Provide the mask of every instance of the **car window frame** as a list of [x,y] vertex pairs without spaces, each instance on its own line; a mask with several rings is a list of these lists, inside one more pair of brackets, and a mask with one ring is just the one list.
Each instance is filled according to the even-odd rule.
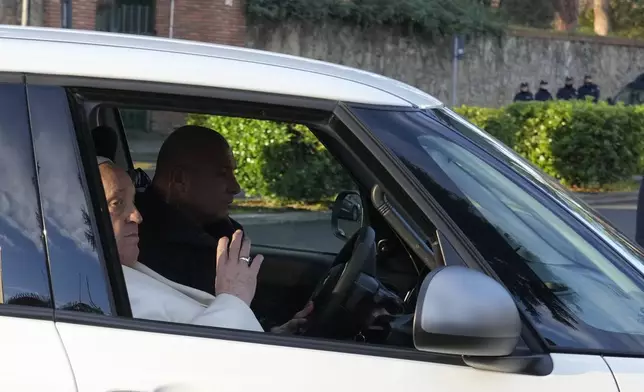
[[[35,193],[41,233],[41,238],[43,250],[43,263],[46,274],[46,283],[50,301],[52,302],[49,307],[39,307],[1,303],[0,306],[0,317],[7,317],[53,321],[54,319],[53,295],[49,265],[49,261],[45,236],[45,226],[42,211],[42,201],[40,196],[39,179],[37,168],[37,163],[34,148],[34,144],[29,112],[29,106],[24,75],[17,73],[6,73],[0,72],[0,84],[6,84],[22,88],[26,116],[24,125],[29,133],[28,137],[29,141],[28,151],[24,152],[30,155],[30,162],[33,164],[32,169],[35,180]],[[4,289],[4,281],[2,286]]]
[[[467,366],[462,357],[458,356],[424,352],[412,348],[372,345],[363,345],[352,342],[336,341],[321,339],[243,331],[130,318],[98,315],[75,312],[58,312],[56,321],[90,326],[173,335],[199,337],[307,349],[337,352],[460,366]],[[282,97],[260,92],[242,92],[214,89],[192,88],[185,86],[169,86],[161,84],[118,81],[114,83],[134,93],[139,93],[137,86],[157,94],[182,92],[188,97],[208,97],[213,95],[218,99],[228,99],[243,96],[245,105],[281,105],[296,113],[312,109],[329,114],[353,134],[356,129],[347,125],[337,115],[338,103],[304,98]],[[48,84],[68,89],[70,96],[74,96],[76,88],[108,88],[113,84],[100,80],[39,75],[29,75],[32,79],[40,84]],[[93,149],[89,142],[84,143],[85,153],[81,151],[83,163],[91,166],[88,177],[93,177],[94,185],[99,183],[98,168],[95,162],[87,157]],[[92,219],[100,221],[97,225],[106,232],[109,224],[104,201],[98,201],[99,208],[94,211],[104,211],[98,216],[92,216]],[[379,182],[380,176],[364,164],[358,169],[368,172],[369,178]],[[348,152],[358,163],[363,158],[347,145]],[[113,287],[113,296],[123,296],[126,292],[124,285],[122,289]],[[398,192],[404,193],[404,186],[398,183],[392,178],[391,187],[399,188]],[[90,190],[94,204],[100,192]],[[343,143],[347,143],[346,135],[336,135]],[[113,232],[105,235],[113,241]],[[92,187],[92,181],[88,181],[86,187]],[[360,138],[353,137],[349,142],[354,142]],[[83,130],[76,127],[77,134]],[[329,127],[334,133],[336,128]],[[74,113],[75,118],[80,114]]]

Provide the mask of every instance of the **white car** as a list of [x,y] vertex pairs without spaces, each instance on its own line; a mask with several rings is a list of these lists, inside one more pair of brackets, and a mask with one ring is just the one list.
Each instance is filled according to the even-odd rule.
[[[106,392],[111,391],[451,391],[530,392],[557,391],[640,392],[644,385],[644,253],[548,176],[423,92],[385,77],[345,67],[273,53],[184,41],[68,30],[0,27],[0,253],[2,281],[0,318],[0,391]],[[316,317],[303,335],[257,333],[133,319],[99,178],[92,130],[105,125],[118,133],[117,164],[134,169],[119,110],[133,107],[191,113],[202,112],[305,124],[355,180],[357,190],[340,193],[331,218],[336,235],[348,240],[343,252],[276,247],[254,239],[254,250],[266,255],[253,308],[260,320],[281,321],[308,300],[318,283]],[[384,305],[393,313],[375,322],[366,316]],[[353,236],[339,226],[352,223],[359,228]]]

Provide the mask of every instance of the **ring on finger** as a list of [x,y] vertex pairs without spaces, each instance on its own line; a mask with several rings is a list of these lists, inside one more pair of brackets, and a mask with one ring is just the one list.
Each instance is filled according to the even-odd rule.
[[249,267],[251,263],[251,258],[249,257],[240,257],[239,260],[245,262]]

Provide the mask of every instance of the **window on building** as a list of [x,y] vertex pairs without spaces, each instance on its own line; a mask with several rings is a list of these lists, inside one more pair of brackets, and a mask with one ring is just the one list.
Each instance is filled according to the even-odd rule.
[[97,4],[96,13],[96,30],[103,31],[142,35],[155,35],[155,0],[102,0]]

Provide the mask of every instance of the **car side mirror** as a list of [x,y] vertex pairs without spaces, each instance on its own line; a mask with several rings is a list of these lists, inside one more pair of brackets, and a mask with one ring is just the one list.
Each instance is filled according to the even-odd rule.
[[500,357],[512,354],[520,338],[522,324],[518,310],[512,297],[502,285],[490,277],[478,271],[460,266],[439,267],[427,275],[420,289],[413,324],[413,338],[415,347],[421,351],[443,354],[486,357]]
[[335,236],[341,239],[346,240],[362,226],[363,222],[363,213],[362,200],[359,193],[355,191],[342,191],[337,197],[333,205],[331,221],[333,231]]

